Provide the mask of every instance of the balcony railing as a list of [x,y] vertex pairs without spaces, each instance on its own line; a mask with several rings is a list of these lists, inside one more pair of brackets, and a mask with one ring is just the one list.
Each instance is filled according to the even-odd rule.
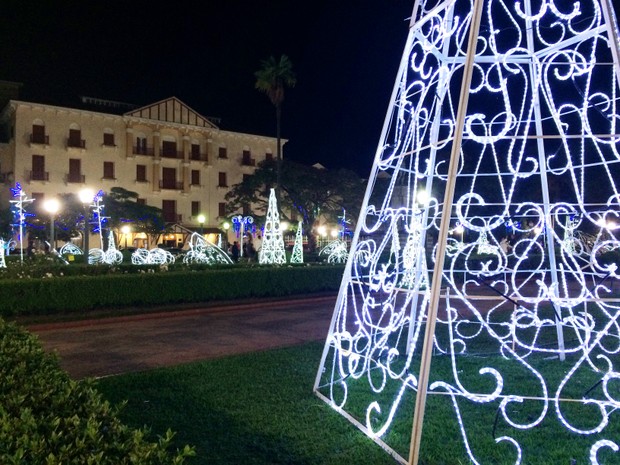
[[180,223],[182,220],[182,216],[181,214],[171,213],[163,212],[164,220],[167,223]]
[[133,146],[133,154],[144,155],[153,156],[154,152],[153,148],[143,147]]
[[68,140],[67,138],[67,147],[77,148],[81,148],[84,149],[85,147],[85,140],[83,139],[73,139],[69,138]]
[[29,174],[29,179],[32,181],[49,181],[49,172],[45,171],[30,171]]
[[181,151],[162,150],[161,155],[162,157],[167,158],[173,158],[180,159],[184,158],[183,152]]
[[183,190],[183,183],[180,181],[163,181],[163,180],[159,182],[159,187],[162,189]]
[[190,154],[190,160],[197,161],[201,161],[206,162],[208,161],[208,157],[207,154],[199,153],[194,153]]
[[254,159],[243,157],[241,165],[244,166],[249,166],[253,167],[256,166],[256,160]]
[[34,134],[30,134],[30,143],[36,144],[49,145],[49,135],[40,135],[36,134],[32,133]]
[[85,175],[81,174],[69,173],[66,178],[66,182],[71,183],[85,183]]

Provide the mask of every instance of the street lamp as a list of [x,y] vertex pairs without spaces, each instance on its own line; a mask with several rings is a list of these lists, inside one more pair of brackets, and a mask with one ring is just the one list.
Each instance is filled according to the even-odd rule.
[[94,197],[94,192],[90,189],[84,189],[79,192],[79,198],[84,208],[84,256],[85,262],[88,266],[89,262],[89,237],[90,233],[89,228],[89,204],[93,201]]
[[60,203],[57,198],[52,198],[44,201],[43,206],[45,210],[50,214],[50,245],[52,250],[56,250],[55,235],[55,214],[59,211],[60,207]]
[[197,219],[200,225],[200,235],[203,236],[204,228],[204,224],[206,220],[206,218],[204,214],[199,214],[201,215],[198,215]]
[[127,249],[128,243],[128,236],[131,231],[131,229],[129,225],[123,225],[121,228],[121,232],[123,233],[125,241],[125,249]]
[[252,225],[254,221],[252,216],[237,215],[232,217],[232,221],[235,226],[236,231],[238,227],[239,232],[240,242],[241,242],[240,247],[240,257],[243,257],[243,248],[245,232],[246,227]]

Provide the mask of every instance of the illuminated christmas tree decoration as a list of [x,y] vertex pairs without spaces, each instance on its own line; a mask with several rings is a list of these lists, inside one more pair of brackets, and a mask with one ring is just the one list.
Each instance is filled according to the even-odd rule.
[[211,265],[220,264],[233,264],[232,260],[226,252],[214,244],[207,240],[201,235],[193,232],[188,243],[189,249],[184,255],[183,259],[183,263],[198,263]]
[[290,263],[303,263],[303,236],[302,221],[299,221],[296,233],[295,240],[290,260]]
[[259,251],[259,264],[284,264],[286,263],[283,233],[281,228],[276,198],[274,189],[272,188],[269,195],[268,207],[263,235],[262,245]]
[[[438,452],[456,455],[438,460],[447,463],[553,463],[559,437],[575,463],[620,463],[620,297],[618,293],[620,274],[620,192],[615,180],[620,179],[620,72],[618,32],[610,0],[415,0],[405,47],[355,232],[313,391],[402,463],[415,464],[424,459],[426,426],[436,420],[425,413],[429,404],[454,418],[454,434],[460,435],[460,448],[453,444]],[[545,447],[544,434],[555,447]]]

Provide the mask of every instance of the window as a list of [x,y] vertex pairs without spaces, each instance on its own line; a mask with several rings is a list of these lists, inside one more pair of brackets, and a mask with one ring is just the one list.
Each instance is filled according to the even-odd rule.
[[271,153],[266,153],[265,160],[268,161],[273,161],[273,154]]
[[177,156],[177,145],[175,141],[164,141],[166,140],[162,141],[162,155],[163,157],[172,158],[176,158]]
[[171,189],[179,189],[183,187],[178,182],[177,184],[176,175],[176,169],[172,168],[162,167],[162,180],[160,184],[160,188]]
[[38,144],[49,144],[49,137],[45,133],[45,126],[41,124],[33,124],[32,129],[31,142]]
[[227,176],[226,172],[219,172],[218,183],[218,187],[228,187],[227,184]]
[[85,141],[81,139],[81,130],[79,129],[70,129],[69,131],[68,146],[71,147],[81,148],[85,148]]
[[73,183],[82,183],[85,181],[85,177],[81,173],[81,159],[69,159],[69,171],[67,181]]
[[221,147],[219,148],[218,157],[224,159],[228,158],[227,155],[227,148],[225,147]]
[[255,165],[255,161],[251,158],[251,152],[248,150],[243,150],[242,157],[242,165],[247,166],[253,166]]
[[218,205],[218,214],[221,218],[222,217],[226,216],[226,203],[224,202],[220,202]]
[[32,180],[49,181],[48,174],[45,170],[45,157],[41,155],[32,155],[32,169],[30,179]]
[[114,164],[113,162],[105,161],[107,162],[103,162],[103,178],[106,179],[115,179],[114,172]]
[[106,146],[115,146],[115,142],[114,133],[110,132],[104,132],[103,137],[103,145]]
[[165,223],[166,222],[177,222],[178,218],[176,212],[176,200],[162,200],[162,210]]
[[134,152],[135,153],[137,154],[148,155],[147,145],[147,141],[146,137],[140,137],[140,136],[136,138],[136,146]]
[[136,181],[141,182],[147,182],[146,171],[146,165],[142,165],[138,164],[137,166],[136,164]]
[[200,171],[198,170],[192,170],[191,173],[191,185],[199,186],[200,184]]
[[191,147],[191,153],[190,155],[192,160],[200,160],[201,158],[200,149],[200,145],[198,144],[192,144]]
[[198,216],[200,213],[200,202],[198,201],[192,201],[191,204],[191,215],[194,217]]

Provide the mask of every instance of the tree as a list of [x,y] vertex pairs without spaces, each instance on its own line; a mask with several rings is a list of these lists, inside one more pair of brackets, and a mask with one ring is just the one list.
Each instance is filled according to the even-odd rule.
[[[282,217],[290,221],[284,212],[293,209],[302,219],[308,238],[310,251],[316,248],[312,230],[320,216],[335,223],[346,209],[348,218],[356,218],[363,199],[365,187],[363,180],[354,172],[346,169],[328,170],[309,166],[283,159],[281,166],[281,186],[283,195],[278,205]],[[241,183],[234,185],[226,196],[228,211],[235,212],[247,205],[254,205],[256,211],[266,213],[270,187],[277,178],[277,165],[272,161],[265,161],[260,163],[254,174],[246,177]]]
[[296,78],[292,68],[292,64],[290,60],[286,55],[282,55],[278,61],[272,56],[267,59],[261,61],[261,68],[255,72],[256,81],[255,88],[266,94],[275,108],[276,112],[276,127],[277,149],[276,159],[277,165],[276,188],[276,198],[279,206],[280,202],[281,170],[282,161],[281,146],[281,120],[282,104],[284,100],[284,91],[286,87],[294,87],[296,83]]
[[104,210],[104,214],[109,217],[109,225],[113,228],[120,228],[123,224],[131,223],[133,232],[140,232],[145,233],[150,236],[156,236],[162,233],[165,228],[165,224],[162,210],[156,207],[138,203],[139,194],[120,187],[114,187],[103,197]]

